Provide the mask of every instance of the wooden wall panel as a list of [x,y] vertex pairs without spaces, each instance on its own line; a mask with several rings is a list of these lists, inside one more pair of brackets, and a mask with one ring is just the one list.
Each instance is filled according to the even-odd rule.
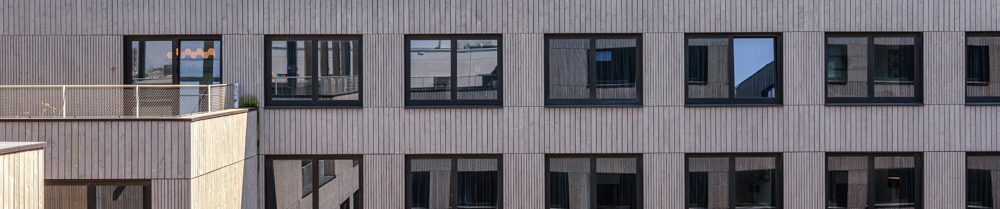
[[45,190],[44,185],[45,151],[42,149],[34,149],[10,153],[0,154],[0,191],[5,191],[0,194],[0,208],[23,209],[39,209],[44,208],[44,204]]
[[931,5],[921,4],[915,1],[906,0],[867,1],[863,0],[846,0],[842,1],[823,1],[821,7],[826,9],[821,13],[825,16],[824,21],[825,31],[919,31],[925,28],[925,20],[922,15],[925,7]]
[[404,52],[404,38],[402,34],[386,34],[382,35],[365,35],[363,38],[363,59],[364,65],[362,94],[364,107],[380,108],[387,107],[403,107],[404,98],[404,62],[403,58]]
[[966,204],[966,154],[963,152],[925,152],[923,157],[924,161],[924,174],[923,178],[924,200],[924,208],[963,208]]
[[503,75],[502,82],[504,105],[506,107],[544,106],[544,56],[544,34],[504,34],[503,39]]
[[212,171],[191,179],[191,195],[191,208],[233,208],[252,209],[260,207],[256,204],[257,182],[257,157],[255,156]]
[[795,105],[821,105],[825,103],[825,44],[825,34],[821,32],[786,32],[782,34],[783,43],[782,54],[783,64],[782,68],[783,96],[783,101],[786,106]]
[[966,66],[965,55],[965,33],[961,32],[924,32],[924,64],[923,73],[925,104],[940,104],[957,105],[964,104],[966,92],[965,87],[965,70]]
[[647,107],[678,106],[684,106],[685,91],[684,93],[686,78],[685,80],[684,55],[684,47],[669,47],[672,46],[684,46],[684,34],[680,33],[647,33],[643,35],[643,70],[642,74],[643,80],[643,105]]
[[8,50],[0,51],[0,85],[109,85],[122,84],[123,80],[122,55],[122,36],[0,36],[0,46]]
[[783,198],[784,208],[819,209],[825,208],[826,198],[825,193],[826,175],[824,166],[826,161],[824,153],[820,152],[797,152],[795,153],[785,153],[782,155],[783,183]]
[[192,207],[191,203],[192,197],[192,188],[191,186],[192,180],[188,179],[153,179],[151,182],[151,204],[153,209],[191,209]]
[[684,191],[685,183],[685,159],[683,153],[654,153],[650,154],[643,154],[643,177],[642,181],[643,185],[643,194],[644,208],[657,209],[678,209],[685,208],[686,201],[679,191]]
[[545,159],[543,154],[503,154],[503,204],[504,208],[545,208],[545,186],[544,173]]
[[256,146],[247,146],[257,143],[256,137],[248,135],[248,123],[256,123],[256,120],[251,120],[250,114],[256,114],[256,110],[251,112],[204,120],[193,122],[190,125],[190,141],[188,146],[180,147],[176,149],[190,149],[190,156],[174,156],[178,158],[187,158],[184,162],[190,163],[190,172],[184,175],[191,177],[199,176],[250,158],[256,154]]
[[237,96],[252,95],[256,97],[260,106],[264,105],[264,39],[264,35],[223,35],[221,49],[223,70],[222,75],[223,83],[232,84],[239,83],[240,92]]
[[362,163],[364,163],[362,172],[364,181],[362,198],[363,200],[364,208],[373,209],[392,209],[403,208],[405,200],[404,194],[405,188],[405,159],[403,155],[364,155]]

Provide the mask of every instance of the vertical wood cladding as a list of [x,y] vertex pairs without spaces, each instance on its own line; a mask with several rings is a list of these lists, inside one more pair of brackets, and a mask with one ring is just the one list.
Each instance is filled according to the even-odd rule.
[[924,161],[924,175],[923,179],[924,191],[924,200],[925,208],[963,208],[966,204],[966,154],[963,152],[926,152],[923,157]]
[[[545,174],[544,162],[545,158],[543,154],[505,154],[503,157],[503,204],[504,208],[545,208],[545,191],[544,187],[546,182],[544,178]],[[524,178],[530,176],[535,178]]]
[[824,153],[818,152],[803,152],[799,153],[784,153],[782,157],[783,180],[783,194],[784,208],[819,209],[825,208],[826,198],[825,194],[826,182],[826,171],[824,167],[826,160]]
[[363,159],[363,178],[365,182],[362,188],[363,192],[362,196],[363,200],[364,208],[381,209],[389,209],[404,208],[405,174],[405,159],[403,155],[365,155]]
[[10,153],[0,154],[0,187],[0,191],[5,191],[0,194],[0,208],[23,209],[39,209],[44,208],[43,200],[45,196],[44,179],[45,151],[42,149],[34,149]]

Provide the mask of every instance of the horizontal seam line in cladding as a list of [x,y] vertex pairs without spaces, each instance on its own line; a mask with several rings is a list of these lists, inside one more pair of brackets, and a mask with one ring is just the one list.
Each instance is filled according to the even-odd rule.
[[[213,173],[220,170],[234,165],[239,163],[244,162],[251,158],[256,157],[258,157],[258,155],[254,155],[252,156],[233,163],[228,164],[224,166],[220,167],[216,169],[211,170],[200,175],[192,177],[189,179],[193,179]],[[177,178],[180,179],[186,179],[184,178]]]

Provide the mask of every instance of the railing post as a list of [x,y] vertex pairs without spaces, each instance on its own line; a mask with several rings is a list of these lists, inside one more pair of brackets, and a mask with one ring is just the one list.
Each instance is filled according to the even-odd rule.
[[135,117],[139,118],[139,85],[135,85],[134,88],[135,109]]
[[212,99],[213,101],[212,94],[212,87],[210,84],[208,87],[207,85],[208,91],[208,105],[206,113],[207,112],[212,112]]
[[239,92],[240,88],[240,84],[238,83],[234,83],[233,87],[233,91],[231,93],[234,99],[233,100],[233,107],[235,108],[239,108],[239,102],[240,96]]
[[66,97],[66,87],[64,84],[62,87],[62,118],[66,118],[66,102],[67,104]]

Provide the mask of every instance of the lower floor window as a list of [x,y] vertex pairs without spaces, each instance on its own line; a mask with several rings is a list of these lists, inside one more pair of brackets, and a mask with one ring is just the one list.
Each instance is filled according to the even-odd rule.
[[827,208],[922,208],[920,198],[922,194],[919,188],[922,181],[919,155],[913,154],[888,155],[882,154],[875,155],[832,155],[827,157]]
[[89,209],[104,208],[150,208],[150,180],[47,180],[45,183],[45,200],[44,204],[45,208]]
[[594,209],[603,208],[630,209],[640,208],[641,184],[641,171],[639,167],[639,156],[601,156],[597,157],[579,156],[548,156],[547,183],[548,208],[590,208]]
[[1000,205],[1000,197],[996,196],[1000,188],[1000,155],[969,155],[967,158],[967,189],[967,208],[995,208]]
[[417,156],[409,158],[407,168],[407,203],[409,208],[499,208],[499,202],[501,191],[501,164],[499,156],[462,156],[449,158],[436,156],[428,157]]
[[780,158],[775,155],[729,156],[705,155],[707,156],[688,156],[687,161],[687,208],[780,208],[781,184],[780,172],[778,172]]
[[360,187],[362,178],[361,173],[360,156],[267,156],[265,163],[265,186],[266,192],[265,208],[271,209],[282,208],[328,208],[355,209],[361,208]]

